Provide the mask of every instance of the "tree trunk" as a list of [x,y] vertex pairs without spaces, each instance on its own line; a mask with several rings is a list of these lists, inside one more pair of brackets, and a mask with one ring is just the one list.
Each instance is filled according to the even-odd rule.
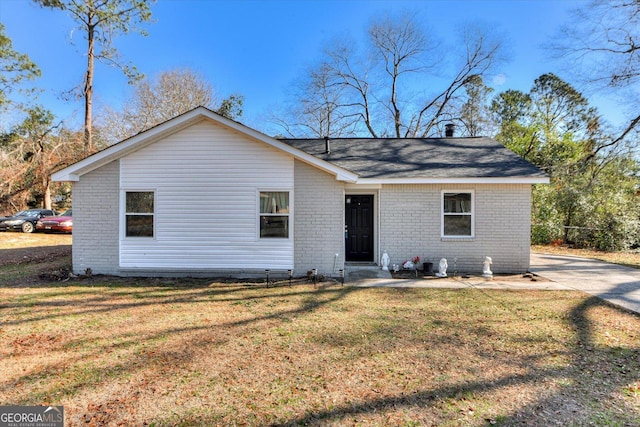
[[92,21],[93,16],[89,16],[87,28],[88,49],[87,54],[87,66],[84,91],[85,107],[84,134],[84,148],[85,154],[90,154],[93,152],[92,129],[92,103],[93,85],[94,63],[94,39],[95,27]]
[[573,207],[570,207],[567,213],[564,224],[564,233],[563,237],[564,241],[567,245],[571,243],[575,245],[575,242],[569,242],[569,236],[570,228],[572,223],[573,211]]
[[394,118],[395,138],[401,138],[401,112],[398,106],[397,101],[397,82],[399,73],[398,72],[398,65],[394,63],[394,71],[392,76],[391,99],[391,103],[393,110]]
[[45,178],[43,181],[44,190],[43,195],[43,208],[46,209],[52,209],[51,188],[50,184],[50,180]]

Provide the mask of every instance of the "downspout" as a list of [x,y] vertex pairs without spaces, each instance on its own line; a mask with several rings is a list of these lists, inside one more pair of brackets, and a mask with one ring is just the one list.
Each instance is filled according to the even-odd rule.
[[343,255],[342,264],[342,269],[345,270],[346,268],[346,240],[345,236],[346,218],[346,207],[345,203],[346,197],[346,191],[343,183],[342,188],[342,226],[340,230],[341,234],[341,242],[342,242],[340,251]]
[[376,213],[377,221],[376,228],[377,228],[376,232],[377,240],[377,251],[376,255],[375,264],[379,266],[379,262],[381,251],[381,208],[380,210],[381,202],[381,188],[377,190],[377,202],[376,206],[377,214]]

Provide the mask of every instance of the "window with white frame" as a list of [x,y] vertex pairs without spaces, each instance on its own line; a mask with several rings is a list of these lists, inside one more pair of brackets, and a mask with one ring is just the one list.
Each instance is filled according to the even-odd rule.
[[260,194],[259,220],[260,224],[260,238],[289,238],[290,209],[289,196],[289,192],[283,191],[261,191]]
[[127,191],[125,194],[125,237],[154,237],[154,191]]
[[465,237],[469,238],[474,236],[474,195],[473,191],[442,191],[442,237],[449,238]]

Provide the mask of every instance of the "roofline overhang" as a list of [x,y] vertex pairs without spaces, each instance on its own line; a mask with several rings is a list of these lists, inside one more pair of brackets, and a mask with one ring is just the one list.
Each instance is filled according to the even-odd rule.
[[158,125],[148,130],[120,142],[52,174],[52,180],[57,182],[70,181],[79,181],[80,177],[85,174],[143,148],[165,137],[175,133],[203,120],[210,120],[228,128],[246,135],[254,139],[288,154],[296,159],[336,176],[336,181],[353,182],[358,181],[358,175],[352,172],[318,158],[235,121],[224,117],[204,107],[198,107],[175,118]]
[[429,177],[423,178],[361,178],[357,180],[356,184],[371,185],[398,184],[549,184],[549,177],[456,177],[445,178]]

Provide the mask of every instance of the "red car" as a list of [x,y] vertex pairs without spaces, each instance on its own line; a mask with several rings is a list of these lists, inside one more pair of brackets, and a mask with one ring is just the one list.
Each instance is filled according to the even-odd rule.
[[38,221],[36,225],[36,231],[53,232],[57,232],[72,233],[72,210],[70,209],[59,216],[54,216],[43,218]]

